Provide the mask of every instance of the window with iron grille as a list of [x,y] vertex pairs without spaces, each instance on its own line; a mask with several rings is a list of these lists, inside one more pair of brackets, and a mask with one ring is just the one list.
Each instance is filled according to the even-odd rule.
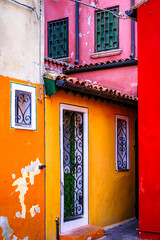
[[25,85],[16,83],[11,83],[11,127],[14,128],[25,129],[36,130],[36,87],[30,86]]
[[64,19],[56,20],[48,23],[48,57],[58,59],[56,58],[61,58],[68,57],[68,18],[66,18]]
[[129,124],[128,117],[119,115],[116,115],[116,170],[128,170],[129,168]]
[[[117,17],[116,17],[111,13],[103,11],[96,11],[95,14],[95,38],[96,36],[95,43],[95,51],[97,52],[101,51],[105,51],[119,48],[119,22]],[[119,8],[118,7],[114,7],[107,10],[109,10],[115,12],[113,13],[117,13],[119,12]]]

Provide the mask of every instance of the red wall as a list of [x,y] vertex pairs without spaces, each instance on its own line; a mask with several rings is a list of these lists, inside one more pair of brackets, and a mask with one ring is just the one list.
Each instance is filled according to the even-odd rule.
[[[160,13],[159,11],[160,7],[160,0],[150,0],[149,2],[138,9],[138,59],[139,63],[138,68],[139,86],[138,84],[139,106],[139,200],[140,204],[139,209],[139,225],[140,233],[140,238],[160,239],[160,95],[159,89],[160,85],[159,63],[160,43],[160,19],[159,21]],[[152,232],[159,233],[159,234],[152,234]]]

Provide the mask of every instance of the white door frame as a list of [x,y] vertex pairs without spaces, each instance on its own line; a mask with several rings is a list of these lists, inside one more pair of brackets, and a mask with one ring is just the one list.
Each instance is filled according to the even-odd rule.
[[[88,108],[75,106],[73,105],[65,104],[61,103],[60,106],[60,163],[61,163],[60,167],[61,177],[60,175],[61,187],[61,208],[60,227],[60,233],[65,232],[72,229],[83,226],[88,224]],[[63,159],[63,110],[69,110],[83,113],[83,157],[84,155],[83,164],[83,197],[84,195],[83,202],[83,207],[84,213],[82,217],[74,220],[64,222],[64,193],[63,189],[64,183]]]

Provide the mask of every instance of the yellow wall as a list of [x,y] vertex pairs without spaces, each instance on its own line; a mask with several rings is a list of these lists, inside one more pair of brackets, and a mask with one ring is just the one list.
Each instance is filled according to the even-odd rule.
[[[74,96],[70,93],[66,94],[62,91],[60,92],[50,98],[47,95],[45,100],[46,144],[46,195],[46,239],[56,239],[56,225],[55,220],[56,216],[60,216],[60,148],[59,117],[60,103],[64,103],[76,105],[84,107],[88,107],[89,115],[88,117],[89,121],[89,224],[104,226],[124,220],[129,218],[134,217],[135,189],[135,153],[134,151],[135,121],[137,117],[137,111],[130,108],[110,103],[104,101],[103,103],[99,100],[95,101],[93,98],[89,100],[86,96],[82,98],[78,95]],[[117,172],[115,169],[115,113],[129,116],[130,152],[130,170],[128,171]]]

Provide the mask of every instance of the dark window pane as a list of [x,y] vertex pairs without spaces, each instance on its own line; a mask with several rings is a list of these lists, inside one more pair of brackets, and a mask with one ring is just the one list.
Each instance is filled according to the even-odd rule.
[[48,56],[52,58],[61,58],[68,57],[68,18],[65,18],[67,19],[63,19],[54,21],[48,23]]
[[[96,48],[95,46],[96,51],[101,51],[113,49],[119,47],[118,40],[119,40],[118,31],[118,25],[119,23],[118,18],[117,18],[111,13],[109,13],[105,11],[98,11],[95,13],[96,25],[96,29],[95,27],[96,33],[95,32],[96,40]],[[108,9],[111,11],[118,14],[118,7]]]

